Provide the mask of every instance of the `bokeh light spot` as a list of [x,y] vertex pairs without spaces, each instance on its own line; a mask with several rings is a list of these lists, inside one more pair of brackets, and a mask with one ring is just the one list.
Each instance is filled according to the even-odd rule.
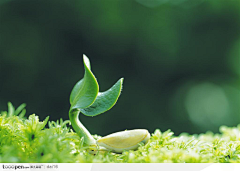
[[229,103],[224,91],[220,86],[210,83],[201,83],[190,88],[190,89],[187,94],[185,101],[185,106],[187,110],[189,117],[193,123],[197,124],[201,126],[206,126],[210,124],[218,125],[219,124],[223,124],[228,122],[228,116],[230,112]]

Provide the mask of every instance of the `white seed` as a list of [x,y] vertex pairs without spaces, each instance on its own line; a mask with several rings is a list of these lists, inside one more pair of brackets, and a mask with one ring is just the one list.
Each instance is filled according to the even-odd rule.
[[101,138],[97,140],[97,144],[102,147],[106,147],[105,148],[114,152],[120,153],[124,151],[125,150],[135,150],[139,147],[139,143],[141,143],[141,142],[145,144],[147,143],[150,137],[148,130],[142,129],[134,129],[136,130],[123,131],[111,134],[107,136]]

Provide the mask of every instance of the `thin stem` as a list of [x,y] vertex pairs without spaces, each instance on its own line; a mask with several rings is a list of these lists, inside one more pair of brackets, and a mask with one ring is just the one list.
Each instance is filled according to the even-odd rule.
[[78,117],[79,117],[80,110],[78,109],[74,109],[69,111],[69,118],[71,122],[72,126],[75,131],[80,137],[84,137],[84,145],[87,146],[96,145],[96,141],[92,136],[90,133],[84,126],[80,121]]

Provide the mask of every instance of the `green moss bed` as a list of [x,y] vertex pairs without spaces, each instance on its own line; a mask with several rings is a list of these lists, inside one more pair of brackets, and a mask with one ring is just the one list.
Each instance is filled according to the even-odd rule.
[[[83,148],[83,141],[71,128],[69,121],[64,121],[61,119],[58,121],[48,121],[48,117],[43,121],[39,121],[39,117],[33,114],[26,118],[24,116],[26,112],[24,104],[15,110],[13,106],[10,103],[8,111],[1,112],[0,117],[0,162],[3,163],[17,162],[34,163],[73,163],[77,162],[84,163],[151,163],[206,163],[210,162],[213,163],[240,162],[240,125],[236,127],[228,127],[224,126],[220,127],[220,134],[215,134],[211,132],[198,135],[190,135],[186,133],[183,133],[178,136],[174,136],[174,133],[170,130],[163,132],[158,129],[153,133],[152,132],[150,140],[146,145],[142,145],[135,151],[125,151],[121,154],[118,154],[110,152],[99,152],[95,155],[88,153],[85,146]],[[94,134],[94,138],[99,138],[100,136]]]

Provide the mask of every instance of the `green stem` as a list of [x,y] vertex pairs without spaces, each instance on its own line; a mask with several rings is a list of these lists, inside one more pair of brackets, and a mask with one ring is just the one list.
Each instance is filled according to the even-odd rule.
[[90,133],[84,126],[80,121],[78,117],[79,117],[80,110],[78,109],[73,109],[69,111],[69,118],[71,122],[71,124],[76,133],[81,137],[84,137],[84,144],[85,146],[96,145],[96,141],[92,136]]

